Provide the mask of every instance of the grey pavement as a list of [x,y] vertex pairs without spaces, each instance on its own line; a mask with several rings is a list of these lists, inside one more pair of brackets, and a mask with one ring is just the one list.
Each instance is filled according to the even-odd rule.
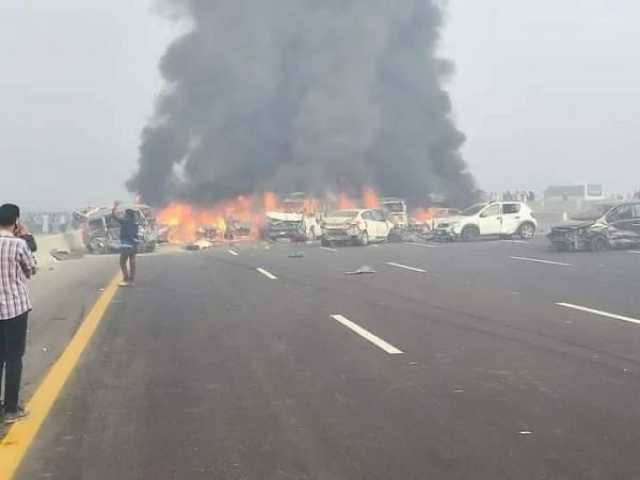
[[[173,250],[141,258],[137,287],[120,290],[20,468],[19,479],[275,479],[640,479],[636,449],[640,441],[640,325],[628,320],[640,319],[640,254],[625,250],[600,254],[552,252],[540,238],[530,243],[503,241],[444,244],[388,244],[360,248],[253,244],[249,243],[190,253]],[[88,258],[66,266],[68,291],[48,295],[41,287],[38,299],[51,313],[38,313],[27,359],[30,382],[38,381],[49,358],[38,358],[45,343],[60,349],[101,285],[115,273],[111,258]],[[376,274],[345,276],[364,264],[373,267]],[[402,352],[389,355],[382,342]],[[305,252],[302,258],[290,258],[293,250]],[[592,310],[570,309],[560,303]]]

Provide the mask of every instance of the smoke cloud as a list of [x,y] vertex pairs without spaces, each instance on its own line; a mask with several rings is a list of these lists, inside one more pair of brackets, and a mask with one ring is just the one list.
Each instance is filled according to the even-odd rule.
[[431,193],[446,196],[453,205],[470,202],[474,193],[474,182],[459,151],[466,138],[451,122],[451,101],[442,84],[452,72],[452,64],[438,57],[436,51],[444,16],[438,0],[175,0],[165,0],[174,14],[188,15],[194,27],[170,45],[159,66],[168,87],[157,101],[154,119],[142,131],[138,172],[128,181],[129,190],[140,193],[145,201],[158,206],[177,199],[206,204],[224,198],[268,189],[283,193],[302,191],[318,193],[346,189],[355,191],[372,184],[384,195],[402,196],[415,203],[423,203]]

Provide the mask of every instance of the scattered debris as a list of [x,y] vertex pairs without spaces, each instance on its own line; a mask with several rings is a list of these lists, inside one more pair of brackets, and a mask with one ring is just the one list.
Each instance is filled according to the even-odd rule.
[[376,272],[372,267],[365,265],[364,265],[354,271],[349,272],[345,272],[345,274],[350,275],[372,274],[373,274],[377,273]]
[[79,251],[71,251],[64,249],[54,249],[49,252],[51,261],[54,263],[71,259],[77,259],[83,257],[83,253]]

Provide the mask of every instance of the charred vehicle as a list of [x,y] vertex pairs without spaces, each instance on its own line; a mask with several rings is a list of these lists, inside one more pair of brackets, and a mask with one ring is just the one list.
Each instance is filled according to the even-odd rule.
[[547,236],[553,247],[559,250],[570,251],[586,250],[599,251],[615,248],[635,247],[640,246],[640,201],[619,203],[605,203],[596,205],[589,210],[571,217],[577,222],[553,227],[551,231]]
[[[118,252],[120,248],[120,223],[113,217],[111,208],[99,208],[80,215],[82,219],[82,231],[84,244],[89,252],[101,254]],[[158,242],[158,229],[151,208],[145,205],[130,205],[123,208],[134,210],[139,229],[139,236],[140,242],[138,246],[140,252],[150,252],[155,250]]]
[[263,236],[271,240],[286,239],[297,241],[314,240],[321,235],[320,216],[317,210],[317,202],[308,198],[302,193],[291,194],[291,197],[283,201],[282,208],[278,211],[270,211],[266,212],[266,227],[264,231]]

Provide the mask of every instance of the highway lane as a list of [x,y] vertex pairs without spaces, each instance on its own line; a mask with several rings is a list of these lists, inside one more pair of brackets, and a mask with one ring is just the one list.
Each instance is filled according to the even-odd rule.
[[[640,471],[634,456],[638,439],[638,388],[640,326],[557,307],[558,296],[589,300],[581,291],[598,290],[597,300],[612,310],[634,314],[636,284],[618,279],[633,279],[636,265],[627,251],[597,256],[598,268],[593,257],[550,253],[539,243],[479,242],[418,247],[401,244],[327,250],[312,246],[242,244],[193,254],[143,258],[138,287],[119,292],[98,333],[50,415],[21,468],[18,478],[204,478],[309,479],[468,478],[638,478]],[[333,316],[338,315],[403,352],[393,355]],[[522,261],[512,265],[511,256],[544,259],[571,264],[572,268]],[[348,276],[344,273],[367,263],[378,271],[374,275]],[[296,249],[305,253],[303,258],[288,257]],[[603,276],[595,278],[583,273],[597,271]]]

